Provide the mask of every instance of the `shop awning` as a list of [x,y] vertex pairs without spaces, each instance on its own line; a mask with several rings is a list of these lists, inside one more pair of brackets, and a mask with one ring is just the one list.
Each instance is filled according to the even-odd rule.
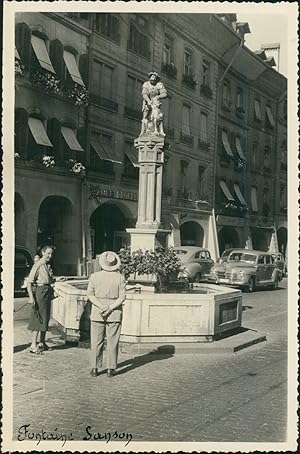
[[100,142],[102,141],[98,140],[100,139],[92,138],[91,142],[91,146],[92,146],[94,150],[97,154],[100,159],[113,162],[115,163],[122,164],[122,162],[121,161],[116,159],[111,156],[111,153],[109,149],[107,149],[106,145]]
[[77,65],[75,57],[72,53],[65,50],[64,51],[63,56],[66,66],[71,77],[74,82],[83,86],[85,86],[84,82],[83,82],[78,68]]
[[261,113],[261,109],[260,104],[258,100],[255,100],[254,105],[255,116],[257,120],[261,121],[262,120]]
[[220,183],[219,183],[222,190],[226,198],[230,201],[235,201],[234,197],[231,194],[225,182],[226,181],[220,181]]
[[20,56],[16,47],[15,48],[15,59],[16,59],[20,60]]
[[252,211],[256,212],[258,211],[257,198],[257,192],[256,187],[252,187],[251,190],[251,201]]
[[247,205],[247,204],[242,194],[238,185],[236,184],[234,184],[234,189],[235,193],[238,198],[239,202],[243,205]]
[[134,148],[133,147],[131,148],[128,147],[127,151],[126,149],[126,154],[130,160],[133,166],[135,167],[139,167],[138,158],[138,151]]
[[77,138],[73,129],[66,127],[61,127],[61,131],[64,138],[69,148],[73,151],[84,151],[81,146],[77,139]]
[[245,156],[242,149],[241,142],[239,137],[236,137],[235,141],[236,147],[237,152],[239,156],[242,160],[246,160]]
[[271,108],[268,106],[266,106],[266,111],[268,120],[271,126],[271,127],[275,127],[275,124]]
[[226,131],[222,131],[222,142],[227,154],[232,157],[233,157],[233,153],[230,146],[228,139],[228,137]]
[[45,129],[43,124],[41,120],[35,118],[29,117],[28,122],[29,127],[34,139],[38,145],[48,146],[49,147],[53,147],[53,146],[48,137]]
[[42,68],[49,71],[53,73],[55,73],[55,71],[53,67],[50,59],[48,53],[45,42],[44,40],[35,35],[32,35],[31,40],[32,47],[37,58]]

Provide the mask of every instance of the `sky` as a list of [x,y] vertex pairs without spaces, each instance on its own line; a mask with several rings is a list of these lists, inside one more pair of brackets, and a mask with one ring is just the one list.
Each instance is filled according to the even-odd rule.
[[253,51],[261,49],[261,44],[280,43],[279,72],[283,74],[287,77],[287,59],[288,55],[287,51],[288,47],[287,40],[287,17],[280,14],[269,15],[271,14],[258,14],[238,13],[237,16],[238,22],[248,22],[251,32],[251,33],[245,35],[245,43],[247,47]]

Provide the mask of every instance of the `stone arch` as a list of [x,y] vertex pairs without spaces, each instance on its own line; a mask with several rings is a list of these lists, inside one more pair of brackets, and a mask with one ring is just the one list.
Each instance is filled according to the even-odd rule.
[[47,244],[54,245],[56,249],[53,261],[53,265],[55,274],[63,274],[68,275],[77,274],[77,264],[80,253],[80,239],[76,237],[76,230],[80,231],[76,222],[80,224],[80,220],[76,220],[73,215],[73,206],[71,202],[67,197],[52,195],[45,198],[40,205],[38,217],[37,248],[40,248]]
[[240,240],[239,235],[236,229],[230,226],[223,226],[218,233],[219,250],[220,256],[225,249],[226,249],[238,247],[240,246]]
[[193,221],[186,221],[180,225],[180,233],[181,245],[184,246],[203,246],[204,238],[204,230],[202,226],[199,222]]
[[20,246],[25,246],[26,231],[25,230],[26,223],[25,222],[25,211],[24,200],[22,196],[18,193],[16,191],[15,195],[14,204],[14,211],[15,219],[14,217],[15,237],[15,244],[22,245]]
[[117,252],[123,246],[129,245],[130,239],[126,231],[126,228],[134,226],[134,220],[130,211],[125,205],[120,202],[110,201],[102,204],[93,211],[90,217],[90,229],[92,254],[93,258],[98,254],[106,250],[112,250]]

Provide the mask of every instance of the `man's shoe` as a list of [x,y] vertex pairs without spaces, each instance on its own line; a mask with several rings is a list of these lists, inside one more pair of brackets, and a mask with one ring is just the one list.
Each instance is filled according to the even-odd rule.
[[107,372],[107,377],[111,378],[112,377],[115,375],[115,370],[113,369],[108,369]]
[[92,377],[97,377],[98,376],[98,372],[96,368],[92,368],[94,369],[91,369],[90,374]]

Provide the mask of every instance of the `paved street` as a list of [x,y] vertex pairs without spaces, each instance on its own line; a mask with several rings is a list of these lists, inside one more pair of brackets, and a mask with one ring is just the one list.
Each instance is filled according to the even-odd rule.
[[120,356],[120,373],[111,380],[104,375],[94,378],[89,377],[88,349],[64,346],[56,331],[51,332],[51,338],[56,348],[40,357],[28,354],[30,334],[26,329],[26,322],[20,320],[15,322],[14,384],[14,425],[15,435],[22,424],[30,424],[30,431],[55,430],[73,434],[74,439],[81,440],[87,435],[85,426],[91,426],[90,432],[118,431],[131,433],[134,441],[161,441],[284,442],[286,435],[287,388],[287,300],[286,279],[277,291],[258,291],[253,294],[243,294],[243,327],[266,332],[268,341],[232,354],[188,354],[166,355],[148,354],[135,358],[124,354]]

